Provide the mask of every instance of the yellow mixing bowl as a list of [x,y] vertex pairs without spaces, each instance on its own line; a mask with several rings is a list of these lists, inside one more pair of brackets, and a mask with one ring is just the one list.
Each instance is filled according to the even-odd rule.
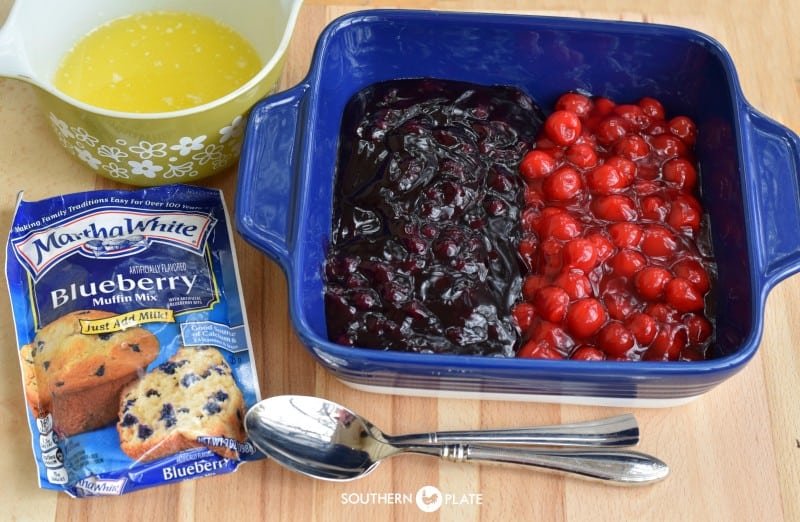
[[[128,184],[146,186],[195,181],[226,169],[238,159],[246,116],[254,103],[276,89],[302,0],[229,0],[222,2],[187,0],[70,0],[17,0],[0,32],[0,75],[25,81],[36,86],[44,110],[56,135],[66,150],[97,174]],[[254,46],[265,65],[250,81],[227,95],[200,106],[171,112],[137,113],[114,111],[91,106],[66,95],[53,87],[53,78],[63,54],[91,30],[115,18],[140,12],[154,10],[185,11],[208,16],[234,29]]]

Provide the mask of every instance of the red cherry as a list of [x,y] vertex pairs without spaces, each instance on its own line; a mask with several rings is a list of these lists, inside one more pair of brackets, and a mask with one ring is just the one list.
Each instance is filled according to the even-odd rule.
[[601,262],[609,258],[614,252],[614,247],[610,240],[601,232],[593,232],[586,235],[586,238],[592,242],[597,253],[598,261]]
[[545,119],[544,130],[547,137],[555,143],[562,146],[566,146],[575,142],[581,134],[582,126],[579,118],[576,113],[566,110],[557,110]]
[[540,320],[534,327],[531,336],[531,340],[545,341],[561,353],[568,353],[570,349],[574,346],[574,342],[567,332],[559,325],[545,320]]
[[643,253],[648,256],[653,257],[662,258],[671,256],[678,249],[678,243],[675,235],[663,226],[654,224],[648,226],[643,229],[643,237],[640,245]]
[[662,325],[650,346],[645,353],[643,358],[647,360],[664,361],[674,361],[679,359],[681,352],[686,345],[687,341],[687,335],[685,330],[681,327],[673,325]]
[[608,312],[608,315],[613,319],[623,320],[635,311],[637,303],[629,292],[615,292],[613,293],[606,293],[603,297],[603,302]]
[[649,97],[643,97],[638,103],[644,113],[651,118],[651,125],[653,121],[665,120],[665,111],[663,105],[656,99]]
[[651,122],[651,118],[644,111],[639,105],[633,104],[620,104],[615,107],[614,112],[628,122],[632,129],[637,130],[643,130],[650,126]]
[[681,139],[688,145],[693,145],[696,141],[696,132],[697,134],[696,126],[690,118],[683,116],[677,116],[670,120],[668,124],[670,132]]
[[624,186],[626,187],[633,183],[637,176],[638,169],[636,163],[626,158],[619,156],[610,156],[604,163],[615,168],[616,168],[619,173],[625,181]]
[[639,160],[646,157],[650,151],[650,147],[646,141],[639,134],[628,134],[615,142],[612,147],[612,152],[617,155],[634,161]]
[[619,192],[625,189],[629,184],[628,178],[623,174],[615,166],[605,163],[590,170],[586,173],[586,181],[589,191],[594,194],[601,195],[607,195]]
[[602,196],[593,200],[590,205],[592,211],[596,217],[603,220],[615,222],[628,221],[635,221],[638,216],[635,206],[632,200],[626,196],[618,194],[610,194],[612,195]]
[[625,356],[630,349],[634,347],[634,336],[620,321],[611,321],[601,328],[597,334],[597,345],[607,354],[611,356]]
[[700,262],[692,258],[684,258],[673,264],[671,268],[674,274],[678,277],[684,278],[692,282],[693,286],[697,289],[699,293],[704,294],[709,290],[710,286],[709,276],[707,271]]
[[650,138],[651,149],[662,161],[668,159],[688,156],[688,149],[686,144],[679,138],[671,134],[660,134]]
[[630,277],[632,276],[647,265],[647,261],[643,255],[637,251],[629,249],[622,249],[609,260],[610,274],[616,277]]
[[581,119],[587,117],[593,108],[593,102],[587,96],[577,93],[569,92],[560,96],[555,105],[555,110],[564,110],[572,112],[579,116]]
[[667,303],[680,313],[703,311],[704,303],[703,297],[692,284],[688,279],[679,277],[671,279],[667,282],[664,288],[664,297]]
[[594,147],[587,143],[574,143],[567,148],[565,155],[566,160],[576,167],[583,169],[591,168],[597,165],[598,161],[598,157]]
[[596,116],[605,116],[613,112],[616,105],[614,101],[606,97],[598,97],[593,100],[594,104],[593,110],[591,115]]
[[644,219],[656,221],[664,221],[670,211],[670,205],[661,196],[655,195],[649,195],[641,199],[640,204],[642,218]]
[[597,138],[599,143],[608,147],[624,136],[628,133],[628,123],[622,118],[613,114],[601,120],[597,126],[596,131]]
[[632,333],[637,343],[641,346],[648,346],[652,341],[657,333],[658,327],[656,320],[651,316],[640,311],[629,316],[625,321],[625,325]]
[[539,234],[542,239],[549,238],[553,238],[561,240],[566,240],[571,239],[580,235],[582,228],[578,221],[570,214],[564,211],[559,211],[547,215],[542,218],[539,229]]
[[697,182],[697,172],[695,166],[689,161],[683,158],[674,158],[665,162],[662,167],[662,176],[664,180],[668,182],[677,189],[688,191],[694,190]]
[[544,178],[554,171],[557,165],[556,159],[550,153],[540,150],[532,150],[524,156],[520,163],[519,170],[521,175],[528,180],[532,180]]
[[691,314],[687,314],[683,320],[683,322],[686,327],[688,339],[689,343],[697,345],[705,343],[711,335],[713,331],[713,325],[702,315],[693,313]]
[[552,201],[562,201],[569,200],[577,196],[583,187],[582,178],[575,169],[569,166],[565,166],[558,169],[545,179],[542,186],[545,196]]
[[543,341],[530,340],[517,352],[517,357],[526,358],[549,359],[563,359],[564,357],[551,345],[547,341]]
[[512,317],[516,325],[517,325],[521,332],[525,333],[532,327],[536,313],[535,307],[531,304],[527,302],[521,302],[514,305],[511,312]]
[[607,315],[603,306],[597,299],[589,297],[576,301],[569,307],[566,318],[566,321],[569,331],[579,338],[587,338],[594,334],[607,320]]
[[636,248],[641,240],[642,236],[642,232],[641,227],[637,224],[629,222],[612,223],[608,228],[612,243],[619,248]]
[[593,243],[589,240],[584,238],[575,238],[566,243],[563,250],[563,262],[565,266],[577,268],[585,273],[588,273],[593,270],[597,263],[598,256]]
[[700,210],[685,197],[677,197],[672,203],[668,211],[666,222],[675,230],[686,233],[690,235],[695,234],[699,231],[702,216]]
[[563,320],[566,314],[570,302],[570,298],[566,291],[562,288],[557,286],[547,286],[540,289],[535,295],[534,300],[534,304],[539,315],[547,321],[557,323]]
[[[564,289],[572,300],[588,297],[592,295],[592,286],[589,279],[582,270],[571,268],[566,268],[553,280],[553,284]],[[523,296],[525,291],[525,285],[523,285]]]
[[647,266],[635,274],[634,279],[634,285],[639,295],[648,300],[654,300],[660,298],[664,291],[666,285],[673,277],[671,273],[662,267],[656,266]]
[[675,324],[678,322],[678,315],[677,311],[667,304],[662,302],[656,302],[650,304],[645,308],[644,312],[652,317],[660,323]]
[[585,345],[578,348],[571,354],[570,358],[574,360],[593,361],[604,360],[606,357],[603,351],[594,346],[589,345]]

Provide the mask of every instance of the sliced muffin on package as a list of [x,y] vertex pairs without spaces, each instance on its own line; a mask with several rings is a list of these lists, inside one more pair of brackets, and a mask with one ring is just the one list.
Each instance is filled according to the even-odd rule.
[[221,191],[186,185],[173,185],[132,191],[93,191],[32,202],[19,198],[8,241],[6,272],[15,324],[24,391],[41,487],[65,491],[72,496],[117,495],[156,485],[234,471],[244,461],[262,457],[247,440],[243,425],[245,411],[260,398],[228,214]]

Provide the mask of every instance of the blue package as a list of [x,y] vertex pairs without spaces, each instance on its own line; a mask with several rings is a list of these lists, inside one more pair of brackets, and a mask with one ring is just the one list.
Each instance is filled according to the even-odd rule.
[[221,191],[189,185],[171,185],[132,191],[97,191],[71,194],[33,202],[19,198],[7,245],[6,273],[13,312],[34,454],[38,465],[40,487],[64,491],[72,496],[117,495],[156,485],[234,471],[243,462],[263,457],[246,438],[243,414],[260,396],[228,214]]

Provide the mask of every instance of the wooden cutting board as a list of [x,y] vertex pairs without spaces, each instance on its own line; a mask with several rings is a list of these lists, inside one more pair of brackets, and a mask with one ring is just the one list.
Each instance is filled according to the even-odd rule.
[[[635,411],[644,436],[639,449],[657,455],[672,466],[667,481],[643,488],[619,488],[507,467],[454,464],[423,457],[405,457],[384,463],[368,479],[346,483],[319,482],[285,471],[270,461],[250,462],[234,474],[180,483],[117,497],[77,499],[37,488],[12,332],[13,327],[7,293],[0,293],[0,321],[6,334],[0,340],[0,440],[5,441],[0,459],[0,504],[7,520],[200,520],[279,520],[283,521],[416,520],[488,521],[535,520],[800,520],[800,327],[800,278],[791,277],[772,291],[767,301],[765,330],[760,352],[742,372],[704,396],[682,407]],[[745,0],[670,0],[626,0],[406,1],[306,1],[292,43],[281,87],[291,87],[306,74],[315,41],[327,21],[356,8],[393,7],[520,12],[669,23],[700,30],[718,39],[729,50],[737,66],[745,95],[755,106],[798,133],[800,126],[800,7],[796,0],[780,0],[758,4]],[[348,405],[390,432],[503,427],[577,421],[619,413],[614,409],[498,401],[450,400],[373,395],[350,389],[327,374],[307,355],[289,327],[286,306],[286,283],[280,269],[241,240],[236,241],[263,395],[294,393],[320,395]],[[36,106],[33,89],[16,81],[0,80],[0,228],[7,232],[18,191],[25,188],[27,198],[36,199],[66,192],[117,187],[113,183],[93,177],[65,155]],[[412,499],[425,486],[437,487],[445,503],[434,513],[424,513]],[[206,182],[223,189],[232,207],[237,172],[232,170]],[[0,18],[4,18],[12,1],[0,0]]]

